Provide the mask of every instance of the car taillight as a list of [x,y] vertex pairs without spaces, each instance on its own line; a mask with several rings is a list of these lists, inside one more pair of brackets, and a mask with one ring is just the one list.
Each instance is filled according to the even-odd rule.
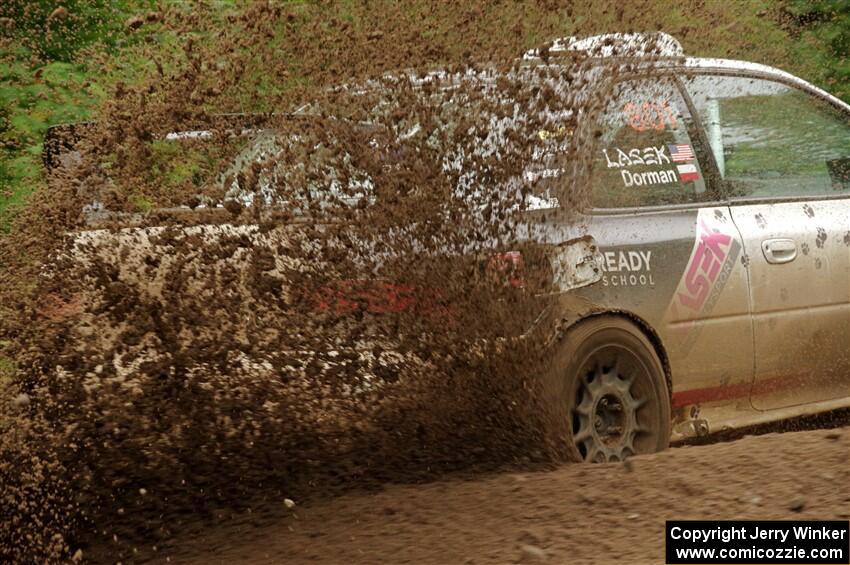
[[521,288],[525,286],[524,273],[524,262],[522,253],[519,251],[510,251],[506,252],[496,253],[491,256],[487,265],[487,271],[494,279],[497,282],[517,288]]
[[543,246],[527,246],[522,249],[496,253],[489,256],[486,265],[486,273],[493,282],[505,288],[519,289],[533,294],[550,293],[553,282],[553,272],[550,257],[550,250]]

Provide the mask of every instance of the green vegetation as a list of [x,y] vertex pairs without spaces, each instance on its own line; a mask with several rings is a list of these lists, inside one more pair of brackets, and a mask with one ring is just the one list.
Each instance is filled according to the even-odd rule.
[[762,197],[783,194],[796,194],[803,190],[811,194],[830,194],[836,190],[829,168],[829,162],[845,162],[850,154],[850,124],[829,105],[813,106],[809,98],[790,89],[784,94],[740,96],[721,101],[719,114],[724,131],[725,173],[737,195]]
[[0,138],[2,142],[0,159],[0,223],[3,219],[3,211],[11,206],[19,205],[40,180],[42,139],[48,125],[85,119],[103,94],[101,89],[86,84],[86,72],[74,64],[58,61],[52,61],[38,68],[35,73],[25,62],[0,63],[0,74],[4,77],[0,83]]
[[0,5],[0,231],[8,231],[10,213],[25,202],[26,198],[41,182],[41,152],[43,135],[51,124],[86,120],[105,98],[108,86],[115,79],[103,75],[101,65],[105,57],[116,56],[134,41],[124,24],[132,14],[153,4],[149,1],[70,0],[60,3],[47,0],[8,0]]
[[[828,186],[830,181],[825,161],[850,155],[850,126],[828,107],[813,106],[808,98],[790,90],[782,95],[742,96],[722,101],[720,112],[723,127],[733,130],[725,135],[727,147],[726,172],[729,177],[764,176],[781,177],[795,175],[806,175],[812,177],[822,177],[822,182]],[[795,120],[788,120],[789,115],[795,116]]]
[[789,26],[793,38],[792,51],[799,58],[810,62],[810,68],[814,74],[807,77],[843,99],[850,101],[850,0],[789,0],[784,7],[790,19]]
[[13,361],[9,358],[4,356],[0,356],[0,387],[5,386],[12,378],[15,372],[15,365]]

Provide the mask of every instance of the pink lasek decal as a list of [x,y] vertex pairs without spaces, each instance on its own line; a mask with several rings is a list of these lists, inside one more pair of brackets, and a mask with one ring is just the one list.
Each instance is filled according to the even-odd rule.
[[695,311],[699,311],[702,307],[726,257],[732,239],[730,235],[711,230],[703,220],[701,224],[702,231],[697,249],[686,274],[685,283],[688,293],[678,293],[679,300],[682,305]]

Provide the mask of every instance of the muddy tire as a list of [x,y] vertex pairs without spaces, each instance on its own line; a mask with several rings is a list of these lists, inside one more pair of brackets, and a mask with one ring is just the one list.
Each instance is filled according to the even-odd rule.
[[597,462],[621,461],[632,455],[659,451],[668,447],[670,435],[670,398],[663,366],[652,344],[638,327],[628,320],[614,316],[599,316],[582,322],[569,330],[546,363],[542,395],[547,441],[555,453],[572,461]]

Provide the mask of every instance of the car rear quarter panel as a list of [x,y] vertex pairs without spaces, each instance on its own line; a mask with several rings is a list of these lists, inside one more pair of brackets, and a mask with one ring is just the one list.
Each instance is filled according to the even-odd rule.
[[626,313],[641,320],[657,334],[669,362],[672,378],[672,399],[675,418],[683,419],[686,411],[692,418],[704,404],[742,403],[749,409],[748,395],[753,371],[753,345],[749,306],[747,273],[741,240],[725,206],[700,208],[692,207],[621,213],[596,212],[590,219],[589,229],[596,239],[603,257],[604,277],[597,284],[574,291],[588,301],[596,311],[614,311]]

